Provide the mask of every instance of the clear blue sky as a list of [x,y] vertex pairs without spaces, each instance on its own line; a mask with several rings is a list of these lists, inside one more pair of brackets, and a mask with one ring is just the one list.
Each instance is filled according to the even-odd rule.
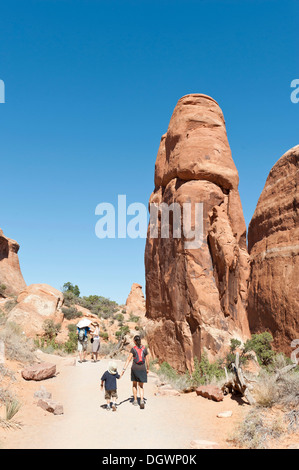
[[4,80],[6,88],[6,104],[0,104],[0,226],[6,235],[18,241],[22,245],[19,253],[22,271],[27,284],[44,282],[60,289],[66,280],[79,285],[82,295],[96,294],[106,296],[121,303],[125,301],[133,282],[140,282],[144,288],[144,239],[100,240],[95,236],[95,207],[101,202],[117,203],[117,194],[126,194],[128,204],[136,201],[146,204],[154,187],[154,165],[161,135],[166,131],[173,110],[179,98],[188,93],[206,93],[218,101],[224,113],[232,154],[240,176],[240,191],[246,223],[250,221],[270,169],[283,153],[298,143],[299,127],[299,104],[290,102],[291,80],[299,78],[298,59],[298,1],[252,0],[219,1],[165,0],[138,1],[96,0],[11,0],[0,5],[0,79]]

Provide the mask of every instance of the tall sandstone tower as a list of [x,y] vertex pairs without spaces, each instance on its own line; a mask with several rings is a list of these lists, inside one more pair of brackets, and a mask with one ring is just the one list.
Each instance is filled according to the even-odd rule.
[[155,238],[151,236],[149,223],[145,252],[146,294],[146,316],[150,320],[147,329],[147,338],[152,354],[161,361],[166,361],[181,372],[193,370],[195,357],[200,358],[204,347],[210,358],[222,355],[227,351],[232,338],[247,339],[250,335],[246,310],[249,258],[246,246],[246,227],[238,190],[238,173],[232,158],[222,111],[214,99],[202,94],[190,94],[181,98],[174,109],[167,132],[162,136],[155,166],[155,188],[148,203],[160,208],[162,203],[169,205],[177,202],[182,208],[184,203],[191,203],[192,222],[191,229],[195,229],[195,203],[203,203],[203,237],[201,247],[191,248],[185,243],[188,239],[181,226],[181,237],[175,238],[173,231],[174,213],[170,218],[169,238],[161,238],[161,216],[158,220],[159,236]]
[[251,333],[259,333],[265,331],[270,331],[274,339],[274,348],[288,355],[293,351],[292,341],[299,338],[299,180],[299,144],[285,153],[272,168],[267,179],[248,229],[248,248],[250,255],[251,269],[250,284],[248,296],[248,315]]

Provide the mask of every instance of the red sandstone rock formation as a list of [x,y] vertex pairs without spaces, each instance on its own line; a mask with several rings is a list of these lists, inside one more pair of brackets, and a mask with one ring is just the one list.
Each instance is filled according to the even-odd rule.
[[[231,338],[245,339],[250,335],[246,311],[247,283],[249,272],[248,255],[246,247],[246,228],[238,191],[238,173],[234,164],[227,138],[224,118],[221,109],[213,99],[205,95],[194,94],[185,96],[179,100],[171,118],[167,132],[161,139],[155,167],[155,189],[150,198],[150,204],[177,203],[182,207],[185,202],[192,202],[192,224],[187,232],[181,227],[182,237],[173,237],[173,215],[170,216],[170,238],[161,238],[162,217],[159,218],[159,235],[156,239],[151,236],[149,224],[145,253],[146,287],[146,317],[151,320],[147,326],[147,337],[151,353],[161,361],[166,361],[179,371],[193,370],[195,356],[200,358],[202,350],[206,348],[210,357],[223,354],[227,350]],[[203,239],[201,247],[189,249],[185,243],[189,238],[190,230],[195,228],[195,204],[203,202]]]
[[291,350],[291,341],[299,337],[299,211],[299,144],[282,156],[272,168],[266,181],[248,230],[248,246],[251,262],[251,277],[248,298],[248,312],[250,328],[253,333],[258,333],[267,330],[271,332],[274,338],[274,348],[289,354]]
[[3,232],[0,228],[0,285],[4,284],[7,288],[3,291],[3,295],[6,296],[18,295],[26,286],[26,284],[23,278],[20,268],[18,254],[19,248],[19,244],[15,241],[8,238],[4,236]]
[[145,300],[141,285],[137,283],[133,283],[131,289],[131,290],[126,301],[126,313],[130,314],[131,313],[135,315],[145,315]]
[[17,304],[9,313],[8,321],[14,322],[20,325],[27,336],[44,335],[44,321],[51,318],[55,323],[61,323],[63,319],[63,314],[61,310],[64,300],[63,294],[56,289],[46,284],[32,284],[22,291],[17,298]]

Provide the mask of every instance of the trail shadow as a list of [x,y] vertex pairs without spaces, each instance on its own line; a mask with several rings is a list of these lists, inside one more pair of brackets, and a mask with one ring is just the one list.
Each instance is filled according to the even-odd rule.
[[[118,407],[127,402],[130,402],[132,404],[134,400],[134,397],[132,396],[123,400],[118,403],[116,403],[116,407]],[[107,404],[104,404],[99,406],[103,409],[107,409]],[[138,396],[137,400],[138,402],[138,406],[140,406],[140,399]],[[145,397],[144,399],[144,403],[145,405],[147,400]]]

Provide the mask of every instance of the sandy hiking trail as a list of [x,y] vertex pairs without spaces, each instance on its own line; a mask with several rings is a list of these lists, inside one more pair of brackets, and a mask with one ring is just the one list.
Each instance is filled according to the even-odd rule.
[[[241,405],[227,396],[219,403],[197,396],[195,392],[178,396],[162,396],[154,395],[157,391],[155,374],[150,373],[145,389],[145,410],[131,404],[132,392],[130,377],[130,366],[118,383],[117,412],[108,411],[103,407],[105,403],[104,394],[100,389],[100,379],[103,373],[108,367],[109,359],[102,359],[96,363],[89,361],[69,366],[69,359],[40,353],[40,360],[55,362],[57,367],[57,376],[42,382],[24,381],[18,373],[18,392],[23,405],[16,417],[22,424],[22,429],[0,431],[0,441],[2,449],[173,449],[190,449],[190,441],[202,439],[217,442],[220,448],[228,448],[232,445],[226,441],[242,418],[248,408],[247,404]],[[54,415],[37,406],[37,401],[33,396],[42,384],[52,395],[52,399],[63,404],[64,415]],[[230,410],[234,412],[232,418],[217,418],[217,413]],[[118,372],[122,370],[124,362],[117,360]]]

